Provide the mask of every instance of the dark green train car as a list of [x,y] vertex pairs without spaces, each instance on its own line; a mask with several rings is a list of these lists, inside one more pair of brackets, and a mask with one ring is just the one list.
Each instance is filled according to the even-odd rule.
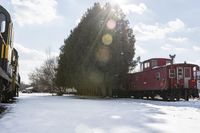
[[10,14],[9,14],[7,10],[1,6],[0,7],[0,102],[6,102],[14,97],[18,96],[18,91],[20,84],[19,68],[18,61],[19,58],[17,50],[13,48],[13,25]]

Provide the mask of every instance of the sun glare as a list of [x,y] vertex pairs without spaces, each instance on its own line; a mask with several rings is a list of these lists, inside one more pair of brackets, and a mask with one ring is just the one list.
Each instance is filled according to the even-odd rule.
[[120,6],[121,6],[127,3],[129,1],[127,0],[111,0],[111,4],[116,5],[116,4]]
[[115,5],[113,6],[118,5],[124,12],[128,12],[127,9],[128,11],[127,6],[128,6],[130,1],[128,0],[110,0],[111,5]]

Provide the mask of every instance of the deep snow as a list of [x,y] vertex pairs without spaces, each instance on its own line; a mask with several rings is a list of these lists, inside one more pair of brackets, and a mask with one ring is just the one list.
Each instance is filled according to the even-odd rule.
[[0,133],[140,133],[144,132],[157,133],[163,132],[170,133],[175,133],[179,132],[186,133],[190,132],[195,133],[200,132],[200,101],[196,100],[173,102],[153,101],[147,100],[125,99],[81,99],[71,96],[62,96],[64,97],[52,96],[49,94],[21,94],[15,103],[5,105],[9,108],[4,114],[0,116]]

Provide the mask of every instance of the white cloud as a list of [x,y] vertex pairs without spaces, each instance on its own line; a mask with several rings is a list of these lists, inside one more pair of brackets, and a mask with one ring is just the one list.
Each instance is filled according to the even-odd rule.
[[199,59],[195,61],[195,65],[196,64],[200,65],[200,59]]
[[168,38],[171,42],[178,43],[182,43],[188,40],[188,38],[184,37],[179,37],[175,38],[172,37]]
[[38,59],[38,56],[40,60],[42,57],[42,60],[45,55],[46,54],[42,52],[34,49],[27,48],[22,45],[18,43],[15,43],[15,47],[20,53],[24,55],[23,57],[22,55],[22,59],[28,59],[26,58],[30,59],[29,56],[33,59],[36,58]]
[[142,55],[148,52],[147,51],[147,50],[138,45],[134,46],[136,47],[136,54],[141,56]]
[[126,13],[125,14],[133,13],[142,14],[147,10],[147,6],[143,3],[138,4],[140,5],[131,4],[127,4],[121,5],[122,10]]
[[21,26],[29,24],[42,24],[51,22],[59,18],[60,18],[57,14],[56,8],[57,4],[57,1],[55,0],[11,0],[11,2],[14,7],[14,14],[16,22]]
[[148,10],[148,9],[145,3],[133,4],[131,3],[134,3],[129,0],[107,0],[113,5],[119,5],[122,10],[123,10],[125,14],[133,13],[140,14],[140,15],[144,13],[144,12]]
[[[15,43],[15,47],[17,50],[19,54],[19,63],[20,73],[22,80],[23,81],[27,83],[29,82],[28,75],[30,73],[37,67],[40,67],[44,61],[46,58],[47,60],[47,56],[46,52],[40,51],[38,50],[25,47],[22,45],[18,43]],[[53,53],[50,55],[54,56],[58,55],[57,53]]]
[[34,70],[34,68],[38,67],[42,64],[45,59],[45,53],[34,49],[27,48],[20,44],[16,43],[15,46],[15,47],[18,51],[19,55],[19,69],[22,81],[25,81],[23,82],[27,83],[29,82],[28,75],[28,74]]
[[167,26],[167,30],[173,32],[177,30],[181,29],[185,26],[184,22],[179,19],[174,20],[176,21],[172,21],[168,22]]
[[176,53],[177,52],[178,53],[186,51],[187,49],[183,47],[175,47],[174,45],[166,44],[163,46],[161,46],[161,49],[166,51],[175,52]]
[[195,46],[192,47],[194,51],[200,52],[200,46],[193,45]]
[[184,22],[179,19],[174,20],[176,21],[170,21],[166,24],[164,25],[160,25],[162,24],[157,23],[153,25],[148,25],[141,23],[138,24],[134,26],[134,31],[136,35],[136,40],[145,41],[153,40],[164,39],[168,34],[176,32],[182,30],[180,29],[184,29],[185,25]]

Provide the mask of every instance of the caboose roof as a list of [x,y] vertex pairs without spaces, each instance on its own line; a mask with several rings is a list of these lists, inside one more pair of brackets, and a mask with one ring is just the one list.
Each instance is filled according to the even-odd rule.
[[172,65],[177,66],[184,66],[182,65],[187,66],[199,66],[197,64],[185,63],[176,63]]
[[142,61],[144,62],[147,62],[153,60],[170,60],[168,61],[172,60],[168,58],[151,58],[146,60]]

